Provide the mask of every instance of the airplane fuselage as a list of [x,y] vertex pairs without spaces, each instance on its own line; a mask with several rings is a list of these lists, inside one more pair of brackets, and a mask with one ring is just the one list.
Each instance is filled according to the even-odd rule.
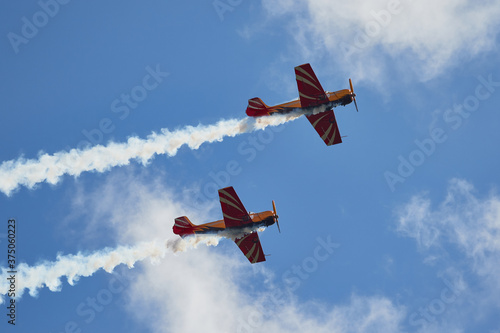
[[248,223],[244,221],[245,225],[234,227],[226,227],[224,220],[219,220],[199,225],[192,225],[191,233],[187,234],[181,235],[181,237],[187,236],[190,234],[215,234],[227,229],[228,230],[254,230],[260,227],[267,227],[275,223],[274,215],[272,211],[266,211],[258,213],[249,213],[250,218],[251,222]]
[[325,109],[321,111],[329,110],[340,105],[345,106],[353,101],[352,92],[348,89],[345,89],[334,92],[324,91],[329,101],[325,103],[318,103],[317,105],[308,107],[302,107],[301,104],[300,99],[293,100],[289,102],[284,103],[273,106],[264,105],[264,107],[256,106],[258,107],[253,108],[251,104],[249,104],[249,109],[247,109],[247,115],[254,117],[266,116],[271,115],[275,113],[286,113],[291,112],[298,109],[302,109],[306,111],[312,111],[320,107]]

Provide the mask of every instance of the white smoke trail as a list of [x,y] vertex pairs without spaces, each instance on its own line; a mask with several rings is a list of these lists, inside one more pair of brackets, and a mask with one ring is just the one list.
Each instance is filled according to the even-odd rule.
[[[60,291],[62,287],[62,278],[66,277],[69,284],[73,286],[81,277],[87,277],[92,275],[100,269],[110,273],[120,264],[126,264],[129,268],[133,268],[135,263],[148,258],[153,262],[157,261],[169,253],[183,252],[192,248],[196,248],[200,243],[209,246],[217,246],[221,238],[235,239],[256,230],[261,232],[263,228],[254,229],[248,228],[240,231],[225,231],[211,235],[199,235],[192,237],[169,239],[165,241],[154,241],[142,243],[133,247],[121,246],[114,249],[106,249],[87,255],[79,253],[75,255],[58,255],[56,261],[50,262],[46,261],[34,266],[30,266],[24,263],[18,265],[15,274],[15,295],[19,299],[28,288],[30,295],[36,297],[39,289],[45,287],[52,291]],[[0,275],[0,304],[4,303],[1,295],[7,295],[12,285],[8,278],[12,275],[7,268],[2,268]]]
[[129,165],[131,159],[136,159],[145,164],[156,155],[165,154],[173,157],[181,146],[186,145],[192,149],[197,149],[201,144],[217,141],[221,141],[226,137],[233,137],[240,134],[264,129],[268,126],[277,126],[295,119],[304,113],[299,110],[283,115],[274,115],[268,117],[222,120],[213,125],[188,126],[179,130],[171,131],[162,128],[160,135],[154,132],[145,139],[134,137],[129,138],[126,143],[110,143],[106,146],[98,145],[84,150],[72,149],[68,152],[63,151],[52,154],[42,154],[36,159],[26,159],[22,158],[3,162],[0,166],[0,190],[8,196],[21,185],[31,188],[37,184],[45,181],[51,184],[56,184],[63,175],[67,174],[75,177],[86,171],[104,172],[115,166]]

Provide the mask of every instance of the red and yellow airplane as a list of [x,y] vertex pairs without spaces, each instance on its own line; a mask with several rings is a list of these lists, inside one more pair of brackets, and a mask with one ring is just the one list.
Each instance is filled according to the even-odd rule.
[[333,108],[340,105],[344,106],[354,101],[357,111],[358,109],[351,79],[349,79],[350,89],[344,89],[339,91],[333,92],[324,91],[309,63],[295,67],[296,78],[300,99],[274,106],[268,106],[259,98],[254,98],[250,99],[246,111],[247,116],[258,117],[271,115],[275,113],[286,113],[300,108],[312,111],[320,106],[324,106],[325,111],[315,114],[305,115],[327,146],[337,144],[342,142],[333,110]]
[[215,234],[226,230],[244,233],[248,229],[249,233],[239,238],[235,239],[235,242],[243,253],[252,264],[266,260],[261,245],[256,229],[260,227],[268,227],[276,222],[279,230],[278,218],[274,201],[272,201],[273,207],[273,211],[266,211],[259,213],[248,213],[236,193],[232,186],[218,190],[223,216],[223,220],[220,220],[199,225],[193,225],[186,216],[176,218],[173,228],[173,232],[183,238],[190,235],[207,234]]

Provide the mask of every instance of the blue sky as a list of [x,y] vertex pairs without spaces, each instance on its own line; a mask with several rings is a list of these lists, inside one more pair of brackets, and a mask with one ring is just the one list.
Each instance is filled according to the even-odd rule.
[[[498,3],[465,1],[351,1],[347,3],[319,0],[167,2],[163,1],[110,3],[45,0],[1,4],[1,122],[0,267],[7,266],[7,220],[17,219],[17,263],[41,270],[27,281],[18,280],[18,286],[41,283],[16,299],[16,327],[7,324],[4,294],[0,328],[21,332],[190,332],[202,330],[210,332],[499,332],[500,216],[498,132],[500,93]],[[352,77],[360,112],[352,104],[335,110],[344,143],[327,148],[304,117],[259,131],[228,137],[193,149],[185,145],[169,155],[159,154],[145,162],[133,158],[125,165],[56,176],[51,171],[15,168],[11,165],[43,164],[42,155],[64,154],[74,148],[91,152],[94,146],[128,142],[131,137],[143,139],[164,129],[183,131],[189,126],[217,124],[220,120],[244,120],[248,98],[259,97],[270,106],[298,97],[293,68],[309,61],[326,91],[346,89]],[[271,200],[276,200],[282,234],[273,226],[259,235],[268,261],[252,266],[230,240],[220,240],[217,246],[198,245],[176,253],[162,244],[178,238],[172,232],[173,218],[187,214],[196,225],[222,217],[214,189],[232,185],[249,211],[271,210]],[[128,248],[148,254],[132,266],[132,258],[115,256],[103,265],[114,270],[82,265],[85,260]],[[107,165],[119,155],[87,155],[91,167]],[[68,280],[66,273],[78,268],[90,275]],[[45,173],[45,178],[27,187],[24,182]],[[76,169],[57,160],[55,168]]]

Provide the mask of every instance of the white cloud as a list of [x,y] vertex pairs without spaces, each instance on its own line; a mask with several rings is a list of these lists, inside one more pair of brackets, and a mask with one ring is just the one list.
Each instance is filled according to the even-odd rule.
[[300,47],[303,55],[309,59],[328,61],[354,76],[358,80],[368,80],[376,83],[393,69],[410,69],[416,77],[423,81],[433,78],[454,65],[493,48],[495,44],[495,39],[500,27],[498,19],[500,12],[500,7],[497,1],[447,0],[438,2],[430,0],[413,1],[405,0],[361,0],[347,1],[311,0],[263,0],[263,6],[273,22],[278,17],[283,17],[288,21],[287,28]]
[[[174,255],[167,255],[156,264],[145,262],[139,266],[140,271],[131,283],[128,294],[131,314],[154,332],[380,332],[399,332],[401,323],[405,316],[405,308],[394,304],[387,297],[353,295],[346,304],[324,304],[312,301],[298,301],[292,293],[283,288],[284,281],[276,282],[272,273],[263,266],[251,266],[235,247],[229,256],[218,249],[200,246],[196,249]],[[209,221],[213,217],[205,211],[192,209],[170,190],[163,187],[164,181],[158,179],[150,183],[138,177],[112,177],[103,187],[104,191],[99,190],[99,201],[78,198],[98,221],[100,215],[107,216],[115,223],[111,224],[119,239],[131,244],[157,237],[173,237],[171,230],[174,218],[180,215],[193,216],[192,221],[198,223]]]
[[[478,197],[474,188],[468,181],[457,179],[451,179],[446,196],[440,204],[433,204],[426,194],[414,196],[407,204],[397,210],[397,230],[401,235],[415,239],[419,249],[426,257],[425,262],[438,267],[440,276],[452,276],[451,280],[457,289],[461,290],[459,299],[453,306],[459,312],[449,317],[443,315],[441,324],[446,324],[446,320],[465,323],[466,318],[476,318],[484,324],[488,322],[488,316],[495,312],[500,306],[500,288],[497,283],[500,275],[500,197],[493,192],[484,198]],[[460,315],[468,312],[467,316]]]
[[465,180],[454,179],[450,181],[446,197],[436,209],[432,209],[431,201],[424,195],[414,196],[398,213],[398,231],[404,235],[415,239],[421,249],[428,250],[445,246],[449,244],[456,246],[470,262],[473,269],[477,274],[484,276],[497,276],[500,272],[500,197],[495,194],[483,199],[476,198],[473,186]]
[[[399,332],[401,323],[405,316],[404,308],[393,304],[390,300],[384,297],[366,297],[353,295],[348,304],[336,305],[323,304],[310,301],[301,304],[291,295],[278,293],[279,287],[271,287],[263,282],[267,279],[260,274],[254,274],[251,268],[245,267],[245,263],[227,256],[204,250],[195,252],[185,253],[175,258],[167,258],[159,265],[145,265],[143,274],[137,278],[140,283],[135,283],[130,294],[130,311],[152,327],[154,332],[323,332]],[[152,312],[156,314],[156,320],[151,321],[149,316]]]
[[[98,188],[90,192],[86,192],[79,183],[77,193],[73,200],[72,208],[74,212],[67,223],[80,223],[77,219],[83,216],[87,224],[86,234],[90,237],[94,237],[111,227],[112,233],[109,237],[118,238],[120,242],[129,244],[144,240],[148,240],[159,237],[166,239],[170,237],[179,238],[172,232],[173,222],[176,217],[188,215],[193,223],[197,224],[208,218],[214,217],[214,208],[220,207],[217,202],[211,202],[204,200],[200,202],[191,196],[191,191],[173,191],[164,186],[164,174],[159,175],[157,170],[151,170],[144,169],[138,172],[139,168],[128,168],[128,169],[110,174],[105,182]],[[153,173],[157,175],[155,181],[151,182],[150,178]]]

